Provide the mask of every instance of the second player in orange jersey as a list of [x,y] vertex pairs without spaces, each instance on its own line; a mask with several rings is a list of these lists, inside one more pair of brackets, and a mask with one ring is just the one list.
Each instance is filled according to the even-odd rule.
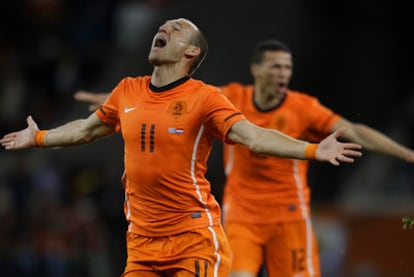
[[[223,198],[223,209],[225,229],[234,254],[231,277],[255,277],[262,263],[265,263],[269,277],[287,277],[291,276],[320,277],[319,255],[311,221],[310,198],[311,193],[307,180],[308,162],[267,156],[255,153],[241,145],[224,145],[224,154],[226,182]],[[275,129],[295,138],[319,141],[324,136],[341,128],[346,127],[340,138],[361,144],[364,148],[413,163],[414,159],[414,152],[366,125],[350,122],[320,103],[317,98],[302,92],[293,90],[288,87],[293,71],[293,64],[291,52],[287,46],[277,40],[266,40],[258,43],[253,52],[251,71],[255,81],[253,85],[243,85],[239,83],[231,83],[221,88],[224,95],[245,115],[247,119],[261,127]]]

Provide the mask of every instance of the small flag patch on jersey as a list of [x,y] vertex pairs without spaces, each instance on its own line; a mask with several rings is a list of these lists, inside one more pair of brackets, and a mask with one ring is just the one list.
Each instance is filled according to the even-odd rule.
[[173,134],[184,134],[184,130],[179,128],[177,128],[169,127],[168,129],[168,133]]
[[191,215],[192,219],[201,218],[201,216],[202,216],[200,212],[196,212]]

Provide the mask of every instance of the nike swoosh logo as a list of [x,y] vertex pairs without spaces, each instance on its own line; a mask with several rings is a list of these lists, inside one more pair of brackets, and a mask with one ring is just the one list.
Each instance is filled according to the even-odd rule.
[[136,109],[138,108],[134,107],[130,108],[125,107],[124,112],[125,113],[127,113]]

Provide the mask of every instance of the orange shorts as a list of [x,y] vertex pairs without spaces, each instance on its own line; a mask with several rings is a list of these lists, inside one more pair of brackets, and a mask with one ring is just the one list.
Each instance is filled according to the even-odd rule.
[[232,271],[245,271],[255,275],[259,272],[260,267],[264,263],[269,277],[284,276],[319,277],[320,273],[318,250],[314,233],[310,221],[303,221],[269,224],[245,224],[230,222],[225,222],[225,230],[233,252]]
[[122,276],[127,277],[173,277],[202,276],[215,277],[228,276],[231,264],[231,250],[225,234],[221,225],[206,228],[193,230],[174,235],[161,237],[147,237],[132,233],[127,233],[127,253],[128,255],[126,267]]

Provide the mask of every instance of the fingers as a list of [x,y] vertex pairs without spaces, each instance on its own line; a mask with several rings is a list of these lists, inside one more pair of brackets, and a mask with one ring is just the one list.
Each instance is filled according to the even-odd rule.
[[333,158],[328,161],[333,165],[338,166],[340,165],[340,162],[337,161],[336,158]]
[[3,144],[2,145],[6,150],[10,150],[14,149],[15,145],[15,141],[13,140],[11,141],[6,144],[1,143]]
[[14,140],[16,136],[16,134],[14,133],[8,133],[10,134],[6,134],[1,140],[0,138],[0,143],[8,143]]
[[29,129],[35,130],[39,130],[37,123],[33,120],[32,116],[30,116],[32,115],[28,116],[26,120],[28,125]]
[[6,140],[9,139],[14,139],[16,136],[16,132],[13,132],[5,135],[4,136],[0,141]]
[[78,101],[89,102],[94,102],[95,98],[94,94],[91,93],[83,90],[78,90],[74,95],[74,99]]
[[342,144],[345,150],[346,149],[362,149],[362,146],[358,144],[354,143],[342,143]]
[[343,155],[339,155],[341,156],[337,157],[337,161],[341,162],[352,163],[354,162],[354,159],[350,157]]
[[26,120],[29,127],[35,127],[36,125],[36,124],[33,119],[32,116],[28,116]]
[[16,143],[16,133],[14,132],[6,135],[1,139],[0,140],[1,146],[5,148],[7,150],[13,149],[15,147]]
[[82,90],[78,90],[74,95],[74,99],[78,101],[83,102],[90,103],[88,110],[92,112],[99,108],[99,107],[105,99],[106,95],[102,96],[101,95],[101,94],[92,93],[87,91]]
[[85,95],[85,93],[81,90],[76,92],[73,94],[74,99],[79,101],[83,101],[83,99]]
[[344,155],[340,155],[336,157],[330,159],[330,163],[336,166],[338,166],[342,163],[353,163],[354,161],[354,159],[350,157]]
[[[341,154],[338,155],[333,158],[330,159],[330,163],[336,166],[339,166],[341,162],[342,163],[352,163],[355,161],[353,157],[361,157],[362,155],[362,153],[360,151],[352,150],[344,148],[344,149]],[[356,144],[352,144],[350,145],[356,148],[356,149],[360,149],[361,148],[360,145]]]
[[361,145],[353,143],[341,143],[342,147],[343,148],[332,157],[329,160],[330,163],[336,166],[338,166],[342,163],[353,163],[355,157],[360,157],[363,155],[362,154],[359,150],[362,148]]
[[343,155],[345,156],[360,157],[362,156],[362,153],[359,151],[352,150],[346,149],[343,151]]

